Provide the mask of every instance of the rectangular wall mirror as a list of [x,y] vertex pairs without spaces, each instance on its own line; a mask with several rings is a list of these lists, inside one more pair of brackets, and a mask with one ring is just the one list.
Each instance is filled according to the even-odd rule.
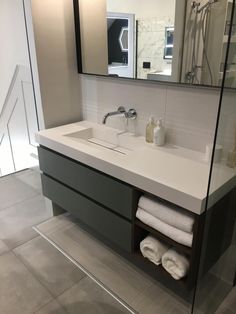
[[[232,0],[144,0],[74,0],[78,59],[80,73],[127,78],[210,86],[216,87],[221,85],[223,76],[224,64],[227,48],[232,7]],[[236,57],[235,50],[230,57],[230,61],[227,71],[227,87],[236,88]],[[231,42],[235,43],[236,51],[236,16],[232,33],[233,38]]]

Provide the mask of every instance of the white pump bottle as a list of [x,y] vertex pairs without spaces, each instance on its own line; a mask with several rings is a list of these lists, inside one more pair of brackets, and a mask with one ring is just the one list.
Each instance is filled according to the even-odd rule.
[[157,125],[154,130],[154,144],[157,146],[163,146],[165,143],[165,127],[163,125],[163,119],[161,118],[157,121]]

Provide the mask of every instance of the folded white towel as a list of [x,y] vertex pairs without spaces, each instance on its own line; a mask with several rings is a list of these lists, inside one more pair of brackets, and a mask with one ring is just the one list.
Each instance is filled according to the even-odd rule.
[[172,239],[177,242],[186,246],[191,247],[192,245],[193,238],[193,234],[185,232],[165,223],[157,218],[153,216],[144,210],[140,208],[139,207],[136,213],[136,217],[144,223],[153,228],[157,230],[161,233]]
[[186,232],[187,232],[191,233],[193,230],[194,218],[192,214],[187,212],[187,210],[185,210],[174,205],[168,205],[168,206],[162,201],[152,198],[148,196],[142,196],[139,201],[139,202],[138,206],[148,212],[152,215],[166,223]]
[[174,279],[179,280],[187,275],[189,268],[189,260],[184,256],[180,254],[173,249],[169,249],[162,257],[162,265],[164,268]]
[[161,259],[164,253],[168,251],[169,247],[160,241],[155,238],[151,236],[147,236],[140,244],[140,249],[144,257],[149,259],[152,262],[157,265],[160,265],[161,263]]

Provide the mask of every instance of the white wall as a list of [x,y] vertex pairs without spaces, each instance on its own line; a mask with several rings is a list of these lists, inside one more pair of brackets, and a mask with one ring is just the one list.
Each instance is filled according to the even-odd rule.
[[32,13],[34,28],[36,52],[37,56],[42,103],[45,125],[47,128],[76,121],[80,119],[80,109],[79,105],[80,101],[79,78],[77,71],[77,64],[75,39],[74,22],[73,1],[69,0],[32,0]]
[[107,0],[107,10],[111,12],[129,13],[134,14],[136,15],[136,19],[145,18],[151,18],[153,17],[162,18],[165,16],[169,16],[171,13],[174,18],[175,10],[175,0],[164,0],[166,1],[160,0],[124,0]]
[[[136,121],[129,121],[129,130],[139,135],[145,135],[145,130],[148,119],[150,115],[164,118],[167,131],[167,139],[169,143],[198,151],[204,152],[206,144],[213,142],[216,125],[216,119],[219,107],[220,95],[220,89],[207,89],[195,87],[171,86],[161,85],[157,83],[120,80],[108,78],[101,78],[81,76],[82,92],[82,98],[83,118],[100,123],[105,113],[116,110],[119,105],[123,105],[128,109],[132,107],[136,109],[138,113],[138,117]],[[223,145],[224,153],[224,158],[227,158],[227,153],[235,149],[236,141],[236,108],[235,104],[236,92],[229,89],[224,92],[222,103],[218,137],[217,138],[218,144]],[[107,120],[107,125],[118,128],[125,128],[124,119],[112,117]]]
[[83,67],[83,72],[88,73],[95,73],[104,75],[108,75],[108,59],[107,26],[107,21],[106,0],[95,0],[91,1],[83,0],[79,1],[80,14],[81,36],[82,59]]
[[236,148],[236,108],[235,103],[236,95],[236,91],[235,91],[231,89],[227,90],[225,89],[224,95],[223,96],[220,116],[219,127],[219,132],[217,140],[218,140],[219,144],[222,144],[226,152],[235,150]]
[[[181,87],[182,86],[168,86],[147,82],[142,82],[91,77],[83,76],[81,81],[82,85],[82,98],[83,118],[93,121],[101,123],[104,114],[110,111],[116,110],[119,105],[124,105],[126,109],[133,107],[138,111],[138,120],[129,122],[129,130],[138,134],[144,135],[147,122],[150,115],[164,118],[167,129],[167,139],[170,143],[198,151],[204,152],[206,144],[211,143],[213,140],[216,123],[216,118],[219,102],[219,91],[206,89]],[[107,124],[113,127],[124,128],[124,118],[108,118]]]
[[0,41],[1,45],[0,52],[0,113],[4,102],[17,64],[29,67],[29,59],[24,20],[23,5],[21,0],[0,0]]

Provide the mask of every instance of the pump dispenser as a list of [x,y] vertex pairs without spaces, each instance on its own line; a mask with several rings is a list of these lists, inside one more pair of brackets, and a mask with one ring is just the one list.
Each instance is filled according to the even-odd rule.
[[156,127],[157,126],[155,120],[154,116],[150,116],[149,121],[146,128],[146,142],[149,143],[153,143],[154,134],[154,130]]
[[164,119],[160,118],[157,123],[157,125],[155,129],[154,130],[154,144],[157,146],[163,146],[165,143],[165,127],[163,125],[163,120]]

